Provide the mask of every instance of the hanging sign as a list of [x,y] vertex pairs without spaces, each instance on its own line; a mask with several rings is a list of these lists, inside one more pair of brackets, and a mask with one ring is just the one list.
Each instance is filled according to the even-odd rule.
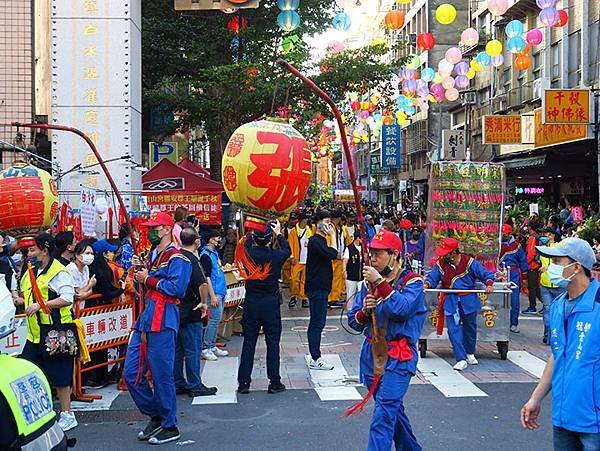
[[399,125],[383,125],[381,134],[382,138],[381,165],[382,168],[400,168],[402,164],[401,151],[402,146],[401,139],[401,129]]
[[543,115],[542,120],[542,124],[587,124],[591,123],[591,103],[592,97],[590,93],[590,89],[546,89],[542,98],[542,111]]
[[487,115],[482,117],[483,137],[483,144],[520,144],[522,141],[522,120],[520,115]]
[[96,236],[95,230],[96,224],[96,208],[95,204],[96,200],[96,190],[82,185],[81,184],[80,193],[81,228],[83,236],[88,237],[92,237]]

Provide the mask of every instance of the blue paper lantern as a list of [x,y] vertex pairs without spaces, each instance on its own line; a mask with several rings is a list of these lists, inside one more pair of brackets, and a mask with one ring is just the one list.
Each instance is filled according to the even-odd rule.
[[421,78],[427,82],[431,82],[434,79],[435,75],[435,70],[431,68],[427,67],[428,68],[423,69],[421,73]]
[[491,56],[486,52],[480,52],[476,57],[477,62],[483,66],[488,66],[491,62]]
[[295,30],[300,24],[300,17],[296,11],[291,11],[288,10],[280,12],[277,18],[277,23],[283,31],[288,32]]
[[277,0],[277,2],[278,8],[282,11],[295,11],[299,8],[300,0]]
[[524,28],[522,23],[518,20],[513,20],[507,24],[505,28],[505,32],[507,36],[507,37],[511,38],[515,37],[519,37],[523,34]]
[[513,37],[509,39],[507,43],[506,48],[510,53],[519,53],[525,50],[527,44],[525,40],[521,37],[516,36],[518,37]]
[[349,15],[344,12],[339,12],[341,13],[336,14],[332,20],[332,24],[334,28],[340,31],[348,31],[351,25],[351,20]]

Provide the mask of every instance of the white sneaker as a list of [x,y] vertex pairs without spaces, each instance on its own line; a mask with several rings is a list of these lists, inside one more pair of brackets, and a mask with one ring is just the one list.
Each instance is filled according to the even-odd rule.
[[68,412],[62,411],[60,415],[58,422],[59,427],[65,432],[74,428],[78,426],[78,423],[75,416],[73,412]]
[[478,361],[474,355],[472,354],[467,354],[467,363],[470,365],[478,365]]
[[218,357],[224,357],[229,355],[228,351],[217,347],[213,347],[212,350],[213,354]]
[[518,327],[519,326],[510,326],[510,331],[514,333],[519,333],[520,331]]
[[215,361],[218,359],[216,355],[213,353],[212,349],[206,349],[201,352],[201,358],[204,360],[211,361]]
[[454,370],[459,371],[465,370],[468,366],[468,364],[466,360],[461,360],[457,362],[453,367]]
[[315,361],[311,359],[309,366],[310,369],[317,370],[333,370],[334,366],[329,364],[324,361],[322,357],[321,357]]

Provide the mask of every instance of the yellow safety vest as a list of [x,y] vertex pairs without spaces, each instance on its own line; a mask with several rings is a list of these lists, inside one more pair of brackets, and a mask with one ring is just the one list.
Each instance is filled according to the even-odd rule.
[[[9,356],[4,354],[0,354],[0,392],[6,400],[16,424],[19,437],[18,444],[24,449],[43,449],[33,443],[52,445],[49,449],[61,442],[64,437],[55,421],[56,415],[53,409],[52,398],[49,383],[41,370],[32,363],[26,360]],[[44,432],[39,434],[43,428]]]
[[[36,280],[44,301],[48,301],[49,295],[49,282],[62,271],[69,272],[58,260],[53,259],[49,267],[44,272],[37,276]],[[26,317],[27,325],[27,340],[36,344],[40,342],[40,329],[38,321],[38,314]],[[21,293],[23,293],[25,309],[34,302],[29,274],[26,271],[20,282]],[[60,316],[62,324],[72,323],[73,319],[71,311],[72,306],[68,305],[60,308]],[[39,316],[41,324],[51,324],[50,317],[41,310],[39,310]]]

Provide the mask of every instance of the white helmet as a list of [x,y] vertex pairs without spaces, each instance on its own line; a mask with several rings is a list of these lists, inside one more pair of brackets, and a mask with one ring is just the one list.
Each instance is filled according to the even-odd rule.
[[1,339],[11,334],[15,329],[15,317],[16,309],[12,299],[12,296],[6,285],[4,274],[0,274],[0,339]]

